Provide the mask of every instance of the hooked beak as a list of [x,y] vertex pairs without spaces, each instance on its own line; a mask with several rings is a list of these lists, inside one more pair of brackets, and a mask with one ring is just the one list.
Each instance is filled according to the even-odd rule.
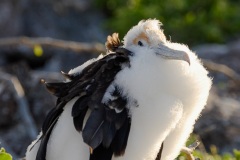
[[155,49],[156,54],[157,54],[161,56],[166,59],[178,60],[182,60],[187,62],[190,66],[190,59],[187,53],[183,51],[177,50],[172,49],[164,45],[163,45],[159,46],[159,47]]

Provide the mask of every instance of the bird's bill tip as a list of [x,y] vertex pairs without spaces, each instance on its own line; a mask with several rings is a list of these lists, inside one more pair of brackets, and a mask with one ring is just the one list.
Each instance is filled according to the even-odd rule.
[[190,66],[190,63],[191,65],[190,58],[187,52],[179,50],[172,49],[166,46],[162,46],[158,48],[157,47],[156,53],[166,59],[178,60],[182,60],[187,62]]
[[191,63],[190,58],[188,54],[184,52],[186,54],[183,54],[183,59],[182,60],[186,61],[189,65],[190,67]]

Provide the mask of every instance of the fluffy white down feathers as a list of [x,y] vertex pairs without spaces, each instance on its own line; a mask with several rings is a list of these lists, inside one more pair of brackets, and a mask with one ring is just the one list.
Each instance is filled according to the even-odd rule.
[[[130,57],[131,68],[123,66],[122,70],[117,74],[112,84],[116,84],[122,88],[122,94],[130,99],[135,99],[138,103],[138,107],[132,107],[131,101],[129,101],[130,116],[132,117],[132,122],[126,150],[124,156],[120,157],[113,157],[112,160],[155,160],[162,142],[164,141],[163,151],[161,160],[172,160],[177,156],[193,129],[193,126],[200,113],[206,104],[207,99],[211,85],[211,81],[206,70],[202,65],[196,54],[189,50],[188,46],[168,41],[160,28],[161,23],[157,20],[148,20],[140,22],[129,31],[124,38],[124,48],[134,53],[134,56]],[[72,103],[76,100],[74,99],[65,106],[64,111],[54,129],[49,141],[46,160],[61,160],[68,159],[64,155],[72,156],[71,159],[78,160],[85,160],[89,159],[89,153],[88,146],[82,142],[82,137],[75,129],[72,123],[71,112]],[[27,160],[34,160],[36,156],[36,152],[38,145],[37,143],[31,151],[27,150],[26,157]],[[103,55],[97,59],[91,60],[80,67],[71,71],[71,73],[78,73],[89,64],[103,57]],[[108,94],[106,92],[103,102]]]

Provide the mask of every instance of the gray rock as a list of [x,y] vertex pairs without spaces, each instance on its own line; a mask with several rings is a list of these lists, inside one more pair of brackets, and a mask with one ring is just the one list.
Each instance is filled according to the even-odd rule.
[[239,136],[240,130],[240,102],[234,98],[227,96],[219,96],[219,91],[215,86],[212,90],[208,100],[208,103],[205,110],[203,111],[202,115],[195,125],[195,132],[200,136],[203,143],[208,151],[211,145],[216,145],[220,153],[229,152],[231,153],[234,148],[240,148],[240,134]]
[[7,77],[2,77],[0,76],[0,113],[0,128],[6,128],[14,124],[19,118],[16,114],[18,108],[16,102],[14,94],[15,94],[15,91],[13,87],[11,82],[7,79],[5,78]]
[[0,37],[15,36],[24,35],[32,37],[49,37],[61,39],[70,40],[89,42],[97,41],[98,42],[104,42],[107,35],[102,29],[104,17],[103,13],[92,8],[91,1],[83,0],[63,0],[59,1],[53,0],[44,0],[40,1],[36,0],[35,1],[29,0],[2,0],[0,3]]
[[1,27],[0,33],[0,37],[2,37],[17,36],[21,34],[22,27],[21,14],[22,10],[21,6],[19,6],[17,1],[11,0],[1,0],[0,3],[0,29]]
[[215,44],[201,44],[203,45],[196,46],[191,49],[199,55],[199,57],[207,59],[214,59],[220,56],[226,56],[229,52],[229,47],[227,45]]

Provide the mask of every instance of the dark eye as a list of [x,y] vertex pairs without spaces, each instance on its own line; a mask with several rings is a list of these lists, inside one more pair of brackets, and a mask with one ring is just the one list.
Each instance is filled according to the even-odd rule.
[[140,41],[138,41],[138,45],[141,46],[143,46],[143,43]]

